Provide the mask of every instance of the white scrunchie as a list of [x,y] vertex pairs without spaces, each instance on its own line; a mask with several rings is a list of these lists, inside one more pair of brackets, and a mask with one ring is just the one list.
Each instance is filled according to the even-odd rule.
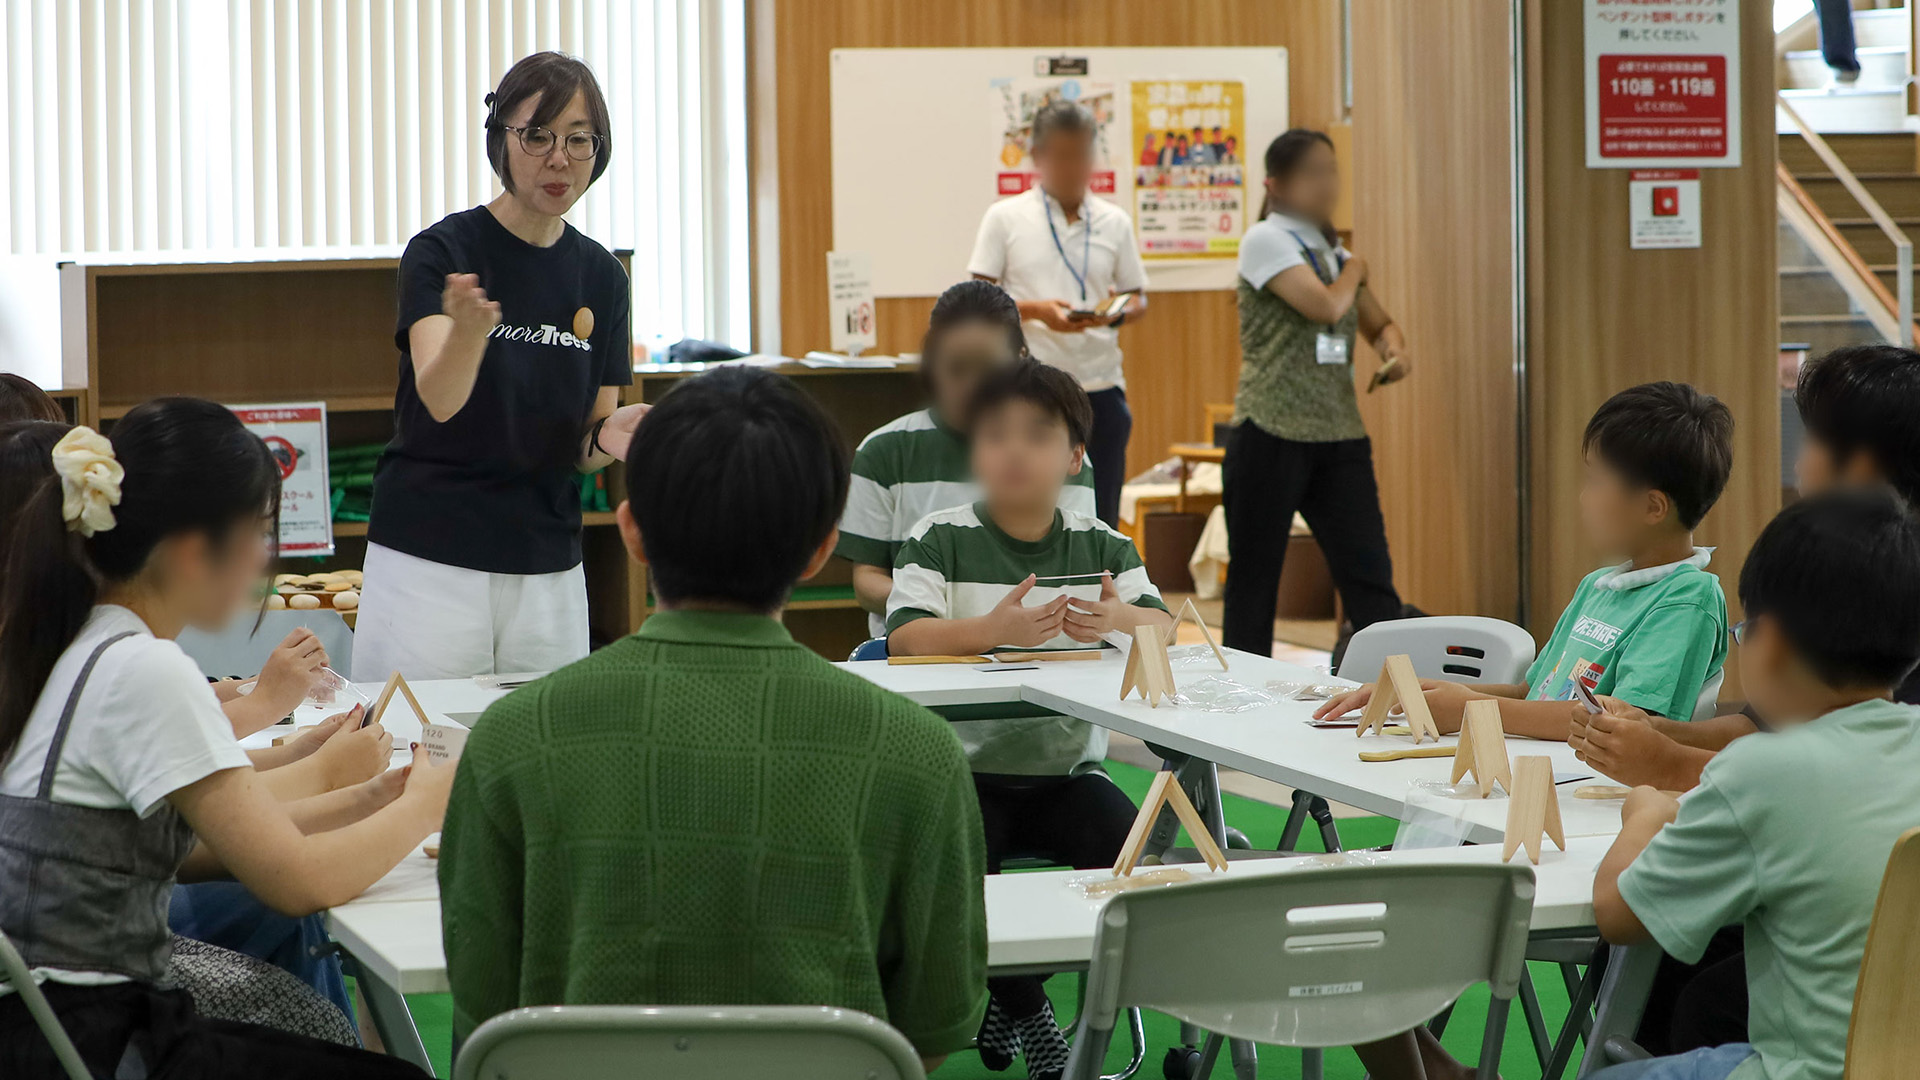
[[52,462],[63,488],[63,517],[69,530],[87,537],[115,528],[113,508],[120,502],[124,469],[116,460],[113,448],[107,439],[89,427],[75,426],[55,444],[51,454]]

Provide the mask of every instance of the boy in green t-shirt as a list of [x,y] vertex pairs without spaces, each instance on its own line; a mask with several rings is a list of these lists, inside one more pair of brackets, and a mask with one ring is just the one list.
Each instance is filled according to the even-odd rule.
[[1745,920],[1750,1040],[1621,1065],[1594,1075],[1599,1080],[1841,1080],[1854,990],[1887,858],[1898,836],[1920,823],[1912,782],[1920,769],[1920,709],[1888,700],[1920,656],[1920,526],[1891,491],[1841,491],[1805,500],[1781,512],[1756,540],[1741,574],[1738,590],[1748,618],[1735,632],[1741,646],[1743,683],[1753,703],[1780,730],[1770,737],[1739,739],[1706,765],[1698,786],[1679,799],[1649,787],[1635,788],[1622,809],[1623,828],[1595,875],[1594,906],[1599,929],[1614,944],[1654,942],[1679,961],[1696,962],[1721,926]]
[[647,566],[660,609],[633,634],[496,702],[472,729],[446,814],[439,872],[456,1044],[487,1018],[518,1006],[603,1003],[838,1006],[874,1014],[901,1030],[928,1062],[970,1044],[986,1008],[985,858],[980,817],[962,745],[940,717],[833,665],[793,640],[778,618],[792,587],[829,559],[848,484],[846,453],[830,419],[788,379],[761,371],[727,367],[684,382],[663,397],[633,436],[628,498],[616,511],[628,553]]
[[[968,419],[973,470],[982,490],[982,501],[930,514],[913,527],[896,560],[887,624],[890,654],[984,654],[1005,649],[1025,651],[1104,648],[1103,634],[1128,633],[1144,623],[1170,627],[1172,620],[1130,541],[1097,519],[1058,508],[1062,486],[1080,469],[1092,416],[1089,400],[1074,378],[1058,368],[1023,359],[987,377],[973,399]],[[1052,862],[1084,869],[1113,864],[1137,812],[1131,802],[1099,769],[1107,745],[1105,730],[1063,715],[1001,715],[954,720],[975,775],[991,873],[1010,855],[1042,856]],[[992,1001],[978,1047],[989,1068],[1006,1068],[1015,1054],[1024,1053],[1030,1080],[1049,1080],[1062,1074],[1068,1052],[1039,979],[1031,976],[991,979]]]
[[[1581,583],[1521,685],[1423,682],[1430,708],[1441,732],[1457,731],[1466,702],[1482,697],[1498,700],[1507,733],[1564,741],[1576,709],[1574,682],[1661,716],[1688,721],[1705,684],[1721,671],[1726,652],[1726,606],[1720,582],[1706,569],[1712,550],[1693,546],[1693,530],[1723,492],[1730,470],[1733,420],[1724,403],[1685,384],[1657,381],[1614,394],[1592,417],[1584,435],[1585,470],[1579,494],[1581,521],[1590,545],[1621,563],[1591,572]],[[1363,706],[1373,692],[1370,685],[1323,704],[1316,717],[1337,715]]]

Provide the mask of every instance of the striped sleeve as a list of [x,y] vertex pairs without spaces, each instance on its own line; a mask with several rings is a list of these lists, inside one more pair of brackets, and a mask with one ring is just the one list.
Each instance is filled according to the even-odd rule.
[[893,565],[898,538],[892,535],[897,499],[897,461],[885,449],[886,443],[869,436],[856,451],[852,464],[850,484],[835,554],[856,564],[886,567]]
[[894,563],[893,587],[888,602],[886,628],[889,634],[910,622],[925,618],[952,618],[948,577],[950,560],[940,541],[942,531],[928,529],[924,521],[902,545]]
[[1105,529],[1105,538],[1109,546],[1107,566],[1114,574],[1115,588],[1123,602],[1133,606],[1164,611],[1168,610],[1156,586],[1152,583],[1132,541],[1110,529]]

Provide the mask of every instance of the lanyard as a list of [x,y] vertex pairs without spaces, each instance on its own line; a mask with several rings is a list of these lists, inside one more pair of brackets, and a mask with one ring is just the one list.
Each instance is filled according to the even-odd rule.
[[[1302,254],[1312,268],[1317,277],[1325,283],[1331,284],[1332,279],[1328,278],[1314,253],[1298,233],[1289,230],[1299,246]],[[1341,260],[1336,251],[1334,258],[1337,273],[1344,269],[1344,260]]]
[[1085,231],[1084,236],[1085,246],[1082,269],[1076,271],[1066,253],[1060,237],[1051,218],[1051,206],[1047,195],[1040,191],[1048,227],[1057,251],[1066,267],[1079,287],[1080,299],[1084,302],[1087,298],[1087,277],[1090,272],[1090,253],[1091,223],[1084,202],[1082,208],[1082,220]]

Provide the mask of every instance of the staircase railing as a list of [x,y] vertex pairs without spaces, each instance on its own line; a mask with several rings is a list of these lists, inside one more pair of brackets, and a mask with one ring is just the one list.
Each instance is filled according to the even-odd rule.
[[1889,296],[1884,285],[1821,212],[1783,165],[1778,168],[1782,190],[1808,211],[1827,239],[1846,256],[1852,270],[1864,276],[1864,284],[1887,309],[1901,344],[1911,349],[1915,343],[1913,266],[1914,262],[1912,241],[1820,135],[1802,118],[1783,94],[1777,94],[1777,105],[1832,174],[1894,245],[1896,256],[1896,290]]

